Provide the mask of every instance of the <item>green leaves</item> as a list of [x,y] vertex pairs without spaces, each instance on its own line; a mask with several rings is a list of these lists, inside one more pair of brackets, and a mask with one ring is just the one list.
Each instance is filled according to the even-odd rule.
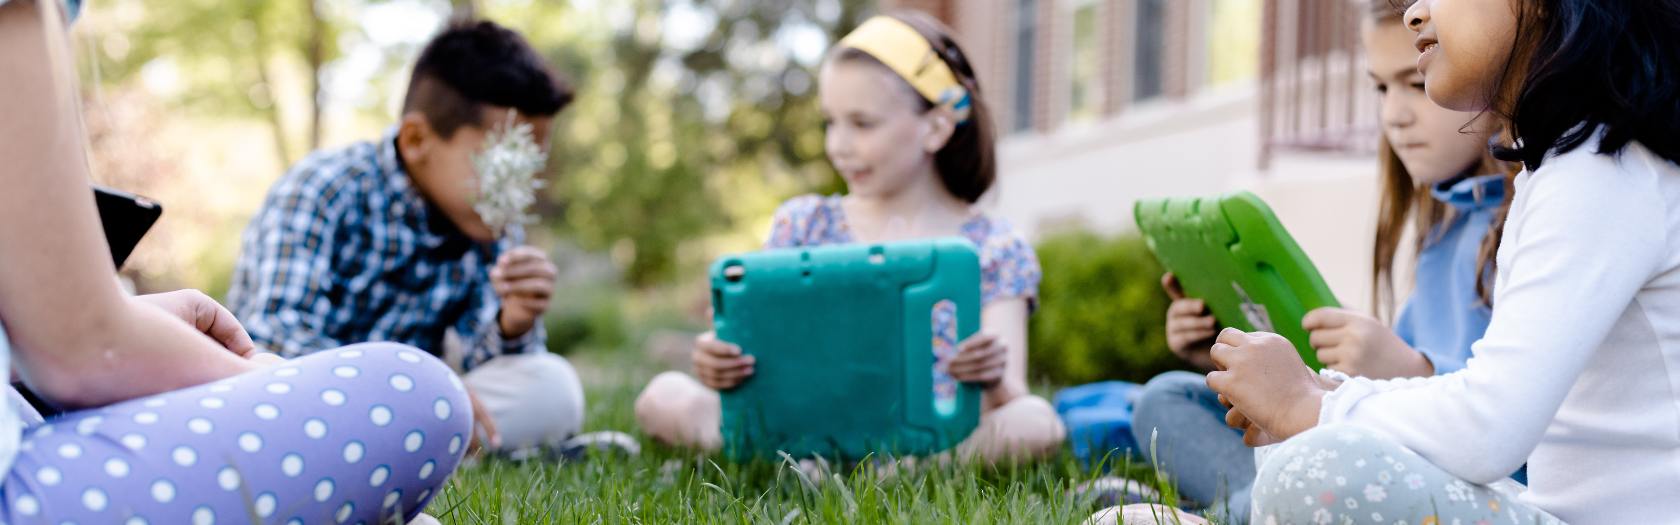
[[1120,379],[1141,383],[1161,372],[1186,366],[1168,350],[1165,340],[1165,312],[1169,302],[1159,283],[1164,271],[1141,239],[1135,236],[1107,238],[1088,232],[1071,232],[1048,237],[1036,247],[1045,276],[1040,288],[1040,308],[1031,319],[1028,371],[1036,377],[1046,377],[1056,384],[1077,384],[1103,380]]

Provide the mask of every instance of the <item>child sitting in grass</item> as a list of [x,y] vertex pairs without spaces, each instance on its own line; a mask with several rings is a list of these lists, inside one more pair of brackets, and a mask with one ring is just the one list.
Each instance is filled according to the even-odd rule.
[[[487,21],[456,21],[431,40],[416,60],[399,121],[377,140],[312,154],[277,181],[245,232],[229,295],[229,305],[259,346],[288,357],[310,354],[347,343],[396,340],[445,357],[459,370],[474,405],[479,436],[492,451],[557,446],[582,429],[584,399],[580,380],[566,359],[548,352],[541,319],[553,294],[558,272],[543,251],[524,244],[524,232],[509,204],[528,203],[531,172],[540,169],[553,117],[570,103],[573,93],[519,34]],[[497,177],[501,169],[480,169],[487,163],[522,168],[524,177]]]
[[[958,380],[984,388],[982,424],[957,449],[959,456],[987,461],[1040,458],[1059,450],[1065,431],[1048,402],[1028,392],[1026,377],[1026,322],[1036,296],[1040,270],[1030,245],[1005,222],[980,212],[973,207],[995,182],[994,129],[970,63],[946,27],[922,13],[906,12],[870,19],[831,52],[820,73],[820,98],[827,125],[827,154],[851,191],[845,196],[802,196],[787,201],[777,212],[766,248],[780,248],[960,236],[974,243],[981,255],[983,304],[981,333],[963,341],[945,341],[960,351],[948,364],[950,374]],[[636,415],[643,429],[660,441],[710,450],[721,446],[719,392],[752,380],[754,359],[734,345],[707,334],[700,336],[693,353],[695,378],[674,371],[655,377],[636,400]]]
[[[1493,158],[1487,146],[1494,129],[1487,117],[1442,108],[1428,99],[1416,64],[1413,37],[1389,0],[1356,0],[1366,15],[1362,30],[1368,72],[1381,101],[1381,206],[1378,211],[1372,276],[1378,310],[1392,308],[1392,270],[1403,230],[1411,223],[1416,231],[1415,287],[1391,328],[1373,316],[1347,309],[1327,308],[1308,313],[1303,322],[1324,366],[1351,375],[1382,379],[1443,374],[1463,368],[1473,342],[1481,338],[1489,318],[1488,295],[1499,221],[1508,179],[1503,163]],[[1170,372],[1152,379],[1144,388],[1135,408],[1133,431],[1138,443],[1155,443],[1157,468],[1174,483],[1181,498],[1231,522],[1247,522],[1255,455],[1242,442],[1242,433],[1225,426],[1225,410],[1201,373]],[[1167,339],[1173,352],[1206,371],[1213,369],[1208,350],[1216,333],[1215,321],[1201,300],[1186,297],[1170,274],[1162,281],[1173,302],[1168,310]]]
[[[1669,0],[1420,0],[1405,12],[1429,98],[1447,108],[1497,115],[1512,140],[1498,153],[1523,164],[1500,245],[1491,321],[1463,370],[1430,378],[1383,380],[1310,373],[1288,342],[1274,335],[1225,330],[1210,352],[1218,370],[1207,381],[1232,407],[1226,421],[1245,430],[1249,444],[1284,443],[1260,466],[1254,489],[1254,516],[1281,523],[1403,522],[1412,523],[1678,523],[1672,504],[1680,489],[1680,223],[1680,45],[1680,6]],[[1526,461],[1530,483],[1526,490],[1498,482]]]

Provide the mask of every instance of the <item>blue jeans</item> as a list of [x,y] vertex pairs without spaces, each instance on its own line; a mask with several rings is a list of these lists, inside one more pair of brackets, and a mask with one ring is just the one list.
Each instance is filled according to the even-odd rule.
[[1133,431],[1138,442],[1156,466],[1175,486],[1181,500],[1208,508],[1210,515],[1223,517],[1225,523],[1244,523],[1248,522],[1252,487],[1256,472],[1253,450],[1243,443],[1241,432],[1226,425],[1224,419],[1227,410],[1218,402],[1217,394],[1206,386],[1205,376],[1190,372],[1177,371],[1159,375],[1146,384],[1134,410]]

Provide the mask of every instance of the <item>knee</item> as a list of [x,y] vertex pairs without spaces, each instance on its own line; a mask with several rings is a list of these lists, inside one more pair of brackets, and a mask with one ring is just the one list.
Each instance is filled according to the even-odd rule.
[[1331,424],[1318,427],[1293,437],[1280,445],[1260,463],[1252,491],[1253,501],[1256,511],[1274,512],[1299,506],[1298,494],[1317,494],[1334,502],[1364,488],[1348,481],[1346,475],[1358,460],[1400,452],[1401,447],[1390,439],[1372,430],[1349,424]]
[[321,352],[293,362],[305,365],[304,359],[317,358],[333,375],[361,383],[358,387],[368,389],[375,396],[396,398],[419,397],[441,398],[467,406],[465,387],[459,376],[439,359],[417,348],[399,343],[378,342],[350,345],[326,352]]
[[674,372],[666,372],[654,377],[639,395],[634,406],[637,423],[644,432],[656,440],[673,446],[691,446],[706,450],[717,450],[721,444],[719,425],[721,402],[719,395],[685,374]]
[[580,414],[584,411],[585,400],[582,382],[574,367],[563,357],[549,353],[519,355],[519,367],[527,369],[538,385],[547,385],[547,388],[538,390],[546,398],[541,401],[547,403],[560,403],[573,412]]
[[1205,376],[1193,372],[1175,371],[1161,374],[1147,382],[1139,391],[1134,412],[1143,414],[1176,410],[1175,407],[1194,402],[1198,395],[1208,390]]
[[1141,407],[1152,402],[1190,400],[1199,392],[1207,390],[1206,377],[1201,374],[1184,371],[1174,371],[1161,374],[1148,381],[1140,391],[1137,404]]
[[352,345],[314,355],[331,360],[330,373],[341,378],[354,380],[355,389],[377,398],[388,399],[393,403],[424,404],[424,412],[431,413],[440,425],[452,426],[459,433],[469,432],[471,424],[471,406],[460,378],[450,368],[435,357],[411,346],[397,343],[379,342]]
[[1205,376],[1191,372],[1175,371],[1161,374],[1152,379],[1139,390],[1132,413],[1135,433],[1140,436],[1140,443],[1147,443],[1147,437],[1153,428],[1161,425],[1164,420],[1187,411],[1199,393],[1207,390]]
[[991,449],[977,451],[991,461],[1010,461],[1033,460],[1049,457],[1059,451],[1066,438],[1066,429],[1052,405],[1041,397],[1028,395],[1016,399],[986,415],[978,431],[988,434],[990,445],[982,448]]
[[644,428],[659,427],[659,422],[669,420],[686,411],[693,402],[694,394],[698,388],[705,388],[692,378],[680,372],[668,371],[657,375],[647,384],[634,402],[634,411],[638,421]]
[[1066,428],[1051,403],[1039,396],[1026,396],[1009,404],[1014,408],[1012,419],[1016,420],[1021,431],[1022,441],[1035,450],[1053,451],[1060,447],[1066,436]]
[[500,356],[466,374],[466,381],[473,389],[483,407],[490,412],[506,442],[516,447],[562,440],[582,430],[585,417],[585,396],[580,379],[568,361],[558,355],[547,353]]
[[1319,426],[1297,435],[1278,445],[1264,460],[1259,468],[1277,473],[1287,470],[1291,472],[1312,467],[1335,467],[1326,459],[1339,459],[1345,457],[1363,456],[1370,452],[1381,452],[1391,449],[1398,451],[1400,447],[1391,440],[1377,432],[1361,426],[1342,423],[1336,423]]

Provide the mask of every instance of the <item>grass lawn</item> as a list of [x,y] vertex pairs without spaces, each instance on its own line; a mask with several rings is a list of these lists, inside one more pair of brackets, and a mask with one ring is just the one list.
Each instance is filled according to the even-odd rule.
[[[426,511],[447,524],[636,523],[769,523],[1080,523],[1098,509],[1096,503],[1072,496],[1072,488],[1100,475],[1079,466],[1068,452],[1051,461],[1018,467],[922,466],[894,476],[880,475],[871,468],[841,470],[819,480],[812,479],[786,463],[730,464],[717,457],[655,445],[637,431],[631,407],[640,386],[657,371],[634,352],[596,352],[570,356],[585,379],[589,405],[586,430],[620,430],[639,437],[644,447],[641,456],[630,459],[601,457],[570,463],[487,461],[461,469]],[[1148,469],[1126,462],[1119,469],[1152,479]]]

